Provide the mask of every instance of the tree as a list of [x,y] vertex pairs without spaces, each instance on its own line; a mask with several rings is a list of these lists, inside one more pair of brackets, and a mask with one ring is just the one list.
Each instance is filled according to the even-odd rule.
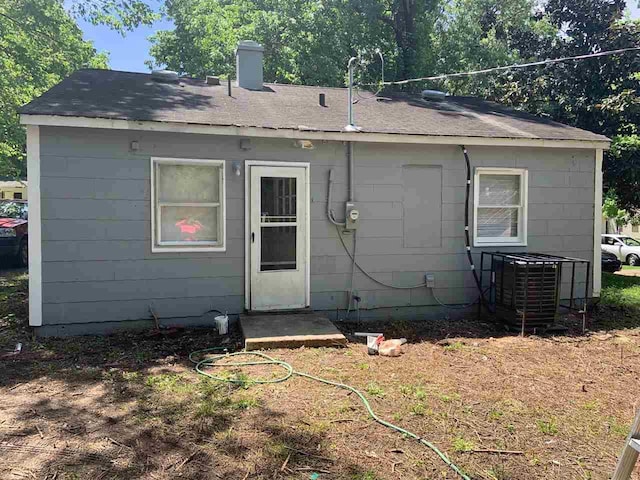
[[156,62],[179,72],[201,77],[207,74],[231,75],[235,68],[234,50],[239,40],[250,39],[260,42],[265,48],[265,77],[271,81],[332,86],[343,85],[346,65],[349,57],[363,50],[378,47],[393,53],[387,60],[389,69],[395,68],[396,50],[391,26],[378,19],[385,14],[383,5],[365,0],[329,0],[321,2],[282,0],[173,0],[168,2],[166,12],[176,26],[174,30],[158,32],[152,39],[151,53]]
[[607,231],[603,233],[613,233],[608,231],[610,223],[611,222],[615,228],[615,232],[617,233],[621,227],[622,227],[630,221],[630,217],[627,211],[619,207],[617,197],[613,191],[609,191],[607,195],[604,198],[602,212],[604,218],[607,222]]
[[[462,72],[495,66],[517,63],[522,57],[514,41],[528,35],[543,38],[556,34],[556,30],[545,20],[533,16],[534,4],[531,0],[455,0],[444,7],[444,14],[437,20],[435,30],[430,43],[437,56],[432,74],[443,73]],[[492,92],[497,79],[495,75],[482,75],[438,82],[431,86],[456,94],[472,94],[482,96]]]
[[83,18],[95,25],[100,24],[106,25],[119,32],[124,35],[128,31],[130,31],[142,24],[151,24],[157,17],[152,8],[142,0],[68,0],[66,3],[68,10],[74,18]]
[[605,187],[608,192],[615,193],[619,205],[637,215],[640,205],[640,135],[636,134],[614,136],[610,151],[606,154],[604,165],[604,169],[606,173],[606,180]]
[[106,68],[107,60],[104,55],[98,55],[91,44],[82,40],[82,35],[75,23],[64,10],[61,3],[44,0],[0,0],[0,91],[0,176],[24,177],[26,171],[25,158],[25,130],[19,123],[17,109],[21,106],[42,93],[77,68],[86,67]]
[[[613,141],[611,150],[606,153],[604,163],[604,190],[614,193],[621,208],[635,214],[640,208],[640,175],[636,174],[640,165],[640,143],[638,139],[640,119],[640,54],[632,53],[573,62],[566,62],[528,69],[511,71],[495,77],[489,88],[481,93],[502,102],[580,128],[609,136]],[[537,22],[545,22],[553,28],[535,36],[534,31],[521,30],[508,41],[517,51],[519,57],[525,60],[563,57],[638,46],[640,42],[640,22],[625,20],[623,14],[626,3],[622,0],[549,0],[533,15]]]
[[[624,0],[442,0],[174,0],[168,0],[167,13],[177,26],[174,31],[157,33],[151,52],[157,62],[180,72],[200,76],[213,73],[233,74],[233,51],[239,39],[255,39],[265,46],[265,77],[272,81],[333,86],[344,85],[346,61],[351,55],[378,47],[384,52],[387,65],[385,77],[392,80],[482,68],[513,63],[601,52],[640,45],[640,23],[624,19]],[[563,62],[532,68],[434,83],[416,83],[400,88],[417,89],[427,86],[443,89],[453,93],[478,95],[574,126],[609,136],[613,139],[612,150],[605,155],[604,190],[615,192],[621,207],[635,215],[640,209],[640,164],[638,140],[640,119],[640,54],[627,54],[572,62]],[[364,81],[375,78],[374,68],[360,72]]]
[[0,176],[24,177],[26,173],[25,156],[25,130],[19,123],[17,109],[53,86],[76,69],[88,67],[97,68],[107,68],[107,55],[97,53],[92,44],[82,39],[82,33],[71,15],[82,16],[95,23],[104,23],[123,33],[139,24],[151,22],[155,15],[141,0],[74,0],[67,3],[71,12],[65,11],[63,0],[0,0],[0,101]]
[[[350,56],[379,48],[385,56],[385,78],[393,80],[489,65],[518,59],[518,52],[508,43],[515,31],[532,28],[538,21],[531,16],[534,0],[456,0],[452,3],[442,0],[324,0],[320,2],[308,0],[172,0],[167,2],[166,12],[176,26],[175,30],[160,32],[153,37],[151,53],[155,60],[151,65],[164,65],[179,72],[199,76],[214,73],[225,75],[234,71],[234,48],[240,39],[254,39],[265,46],[265,77],[271,81],[344,86],[346,62]],[[378,65],[372,65],[363,75],[368,82],[379,77]],[[463,90],[467,83],[459,82]],[[401,88],[408,89],[415,88],[410,85]]]

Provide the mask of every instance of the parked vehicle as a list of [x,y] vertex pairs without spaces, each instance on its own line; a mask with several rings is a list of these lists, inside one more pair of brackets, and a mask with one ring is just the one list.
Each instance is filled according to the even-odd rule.
[[640,241],[625,235],[603,234],[602,237],[602,250],[613,254],[622,262],[634,266],[640,266]]
[[25,267],[28,265],[28,206],[27,202],[13,201],[2,201],[0,204],[0,258],[15,260],[18,266]]
[[601,266],[603,272],[614,273],[622,269],[622,262],[618,259],[616,255],[607,251],[602,250],[601,259]]

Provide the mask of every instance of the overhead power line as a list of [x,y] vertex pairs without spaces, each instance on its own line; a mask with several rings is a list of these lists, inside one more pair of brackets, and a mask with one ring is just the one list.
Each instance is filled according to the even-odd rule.
[[596,53],[550,59],[521,64],[515,64],[465,72],[461,72],[409,79],[397,81],[389,81],[382,83],[385,85],[399,85],[417,82],[435,80],[440,80],[459,77],[470,76],[505,70],[525,68],[534,66],[545,65],[575,60],[580,60],[626,53],[633,51],[639,51],[640,47],[630,47],[621,49],[600,52]]

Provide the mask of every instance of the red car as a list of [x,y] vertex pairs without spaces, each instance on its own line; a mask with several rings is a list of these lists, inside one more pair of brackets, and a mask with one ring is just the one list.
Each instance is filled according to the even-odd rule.
[[21,267],[26,267],[28,264],[28,204],[25,202],[11,201],[2,201],[0,204],[0,257],[7,258],[13,260]]

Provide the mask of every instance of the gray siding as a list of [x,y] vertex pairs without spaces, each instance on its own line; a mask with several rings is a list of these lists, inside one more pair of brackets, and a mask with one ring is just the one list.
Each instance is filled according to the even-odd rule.
[[[335,168],[334,210],[341,216],[347,193],[347,174],[344,145],[337,142],[316,142],[315,150],[301,150],[286,140],[253,139],[251,151],[241,151],[236,137],[71,129],[43,127],[41,131],[41,160],[43,291],[43,325],[130,321],[150,318],[149,305],[162,318],[186,323],[212,307],[238,314],[244,309],[244,178],[232,174],[232,162],[248,160],[303,161],[311,163],[311,289],[313,309],[331,311],[344,308],[351,277],[351,263],[338,239],[336,229],[325,219],[328,169]],[[356,199],[362,218],[357,240],[358,263],[382,282],[403,285],[422,283],[425,271],[435,273],[437,295],[444,302],[463,303],[477,296],[464,252],[464,161],[457,146],[359,144],[355,146]],[[472,166],[524,167],[529,170],[529,250],[593,259],[593,212],[594,152],[586,150],[469,147]],[[223,159],[227,161],[227,251],[218,253],[151,253],[149,156]],[[425,316],[436,302],[428,289],[390,290],[358,272],[354,283],[362,298],[361,308],[374,309],[370,315],[416,317]],[[430,183],[425,199],[407,198],[407,168],[439,174],[423,178]],[[140,142],[138,152],[128,150],[132,139]],[[426,246],[417,248],[424,233]],[[407,221],[421,228],[408,230]]]

